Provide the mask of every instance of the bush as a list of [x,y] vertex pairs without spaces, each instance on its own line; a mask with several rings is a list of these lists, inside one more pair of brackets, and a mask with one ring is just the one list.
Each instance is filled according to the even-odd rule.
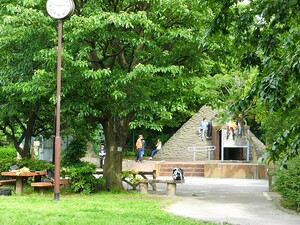
[[82,139],[78,138],[74,139],[73,139],[67,148],[63,151],[62,156],[62,164],[66,166],[71,166],[75,164],[80,163],[81,161],[80,159],[85,156],[86,150],[87,150],[86,141]]
[[4,146],[0,147],[0,159],[13,159],[17,157],[17,153],[16,149],[12,146],[7,146],[3,147]]
[[137,152],[138,151],[130,151],[132,150],[128,151],[129,150],[125,151],[124,150],[124,155],[125,157],[136,156]]
[[122,179],[129,179],[129,183],[130,182],[133,184],[137,184],[142,180],[144,180],[140,177],[135,176],[138,175],[138,171],[133,170],[129,170],[127,171],[122,171]]
[[0,159],[0,172],[8,171],[10,166],[15,165],[16,165],[20,168],[26,167],[30,169],[31,170],[41,170],[54,169],[54,165],[46,161],[42,160],[38,160],[24,159],[18,160],[15,158],[13,159]]
[[275,187],[277,191],[281,194],[283,199],[282,204],[284,207],[292,209],[297,211],[300,212],[300,157],[297,157],[287,163],[287,169],[280,170],[276,172],[275,177]]
[[62,169],[62,175],[65,176],[69,177],[71,182],[71,190],[77,193],[84,193],[86,194],[94,192],[104,185],[106,183],[105,182],[104,178],[100,178],[96,179],[93,174],[95,173],[96,167],[95,165],[87,162],[81,162],[74,165],[63,168]]
[[25,167],[29,168],[31,170],[37,170],[35,171],[42,170],[53,169],[54,167],[54,165],[46,161],[42,160],[20,159],[22,160],[12,159],[6,159],[2,160],[1,158],[0,163],[0,170],[1,172],[6,171],[8,171],[10,166],[15,165],[16,165],[20,168]]

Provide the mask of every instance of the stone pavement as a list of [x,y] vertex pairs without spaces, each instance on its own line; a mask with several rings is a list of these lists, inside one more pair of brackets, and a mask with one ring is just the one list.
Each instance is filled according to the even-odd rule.
[[[171,204],[165,210],[177,215],[194,218],[206,221],[213,221],[220,224],[227,222],[236,225],[300,225],[300,216],[292,212],[283,209],[279,204],[280,197],[277,193],[268,191],[268,180],[244,179],[212,178],[194,177],[185,177],[185,183],[177,185],[177,189],[176,196],[172,198]],[[143,163],[136,163],[127,159],[126,164],[128,169],[145,170],[153,170],[156,162],[147,160]],[[157,184],[157,192],[149,191],[150,194],[166,195],[166,184]],[[158,177],[158,179],[172,179],[170,173],[170,177]]]

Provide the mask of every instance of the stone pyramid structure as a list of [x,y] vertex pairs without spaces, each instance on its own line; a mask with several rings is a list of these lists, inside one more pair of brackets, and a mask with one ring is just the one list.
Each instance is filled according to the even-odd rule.
[[[161,160],[176,161],[193,161],[193,156],[194,158],[193,152],[188,151],[188,147],[211,146],[212,144],[210,140],[203,139],[203,142],[199,136],[198,129],[200,121],[202,121],[204,116],[208,122],[218,112],[215,110],[213,110],[209,107],[203,106],[198,113],[193,116],[173,135],[167,142],[163,144],[162,150],[156,154],[155,159]],[[197,160],[207,160],[207,152],[196,153]]]
[[[207,106],[203,106],[200,110],[185,123],[166,143],[163,143],[162,149],[155,156],[155,160],[178,161],[194,161],[194,156],[196,159],[196,161],[207,161],[210,156],[210,160],[215,160],[214,152],[211,153],[209,157],[207,151],[199,152],[194,153],[188,150],[189,147],[202,147],[213,146],[212,141],[204,139],[203,142],[199,134],[198,129],[200,121],[205,117],[209,122],[211,118],[213,118],[215,114],[218,114],[218,110],[214,110]],[[250,150],[250,160],[256,158],[253,160],[257,162],[257,158],[262,157],[265,147],[265,146],[250,130],[249,135],[251,139]]]

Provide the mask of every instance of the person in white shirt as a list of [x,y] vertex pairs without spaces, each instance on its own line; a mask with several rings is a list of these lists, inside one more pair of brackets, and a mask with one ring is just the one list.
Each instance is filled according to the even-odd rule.
[[205,116],[201,122],[200,122],[198,130],[199,130],[199,136],[200,136],[202,140],[202,142],[205,137],[205,132],[207,128],[208,124],[208,121],[207,123]]
[[106,152],[105,145],[103,144],[101,144],[99,152],[100,160],[100,168],[103,168],[105,158],[106,154]]
[[160,150],[162,146],[162,141],[161,143],[160,139],[157,139],[157,142],[155,146],[156,148],[153,150],[152,151],[149,159],[151,160],[156,153]]

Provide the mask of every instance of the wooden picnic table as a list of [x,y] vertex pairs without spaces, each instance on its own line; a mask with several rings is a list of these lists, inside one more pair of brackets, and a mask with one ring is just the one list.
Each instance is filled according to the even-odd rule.
[[39,171],[29,172],[21,173],[15,172],[9,171],[11,172],[1,172],[1,176],[14,177],[16,180],[16,193],[22,193],[23,189],[23,179],[26,178],[30,177],[34,177],[34,181],[36,182],[41,180],[41,176],[42,176],[46,175],[46,171]]

